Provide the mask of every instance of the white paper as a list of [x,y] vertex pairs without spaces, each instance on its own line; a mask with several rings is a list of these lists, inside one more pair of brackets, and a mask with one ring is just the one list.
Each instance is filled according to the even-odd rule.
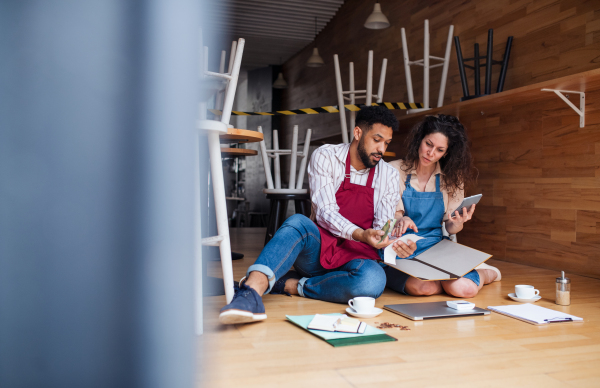
[[552,322],[561,321],[569,318],[574,321],[580,321],[584,319],[558,311],[527,303],[528,304],[517,305],[495,306],[488,306],[488,309],[493,311],[500,312],[513,317],[523,319],[538,324],[544,324]]
[[329,331],[335,331],[337,325],[342,319],[347,317],[346,315],[338,316],[316,314],[309,324],[308,327],[309,329],[313,329]]
[[[396,264],[396,254],[392,247],[393,243],[389,245],[384,249],[384,262],[390,264]],[[394,239],[393,241],[399,240],[407,244],[409,240],[415,242],[424,238],[414,234],[406,234],[398,238]]]

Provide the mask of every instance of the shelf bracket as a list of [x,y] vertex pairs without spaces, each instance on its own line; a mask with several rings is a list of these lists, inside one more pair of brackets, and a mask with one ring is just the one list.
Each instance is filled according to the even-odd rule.
[[[548,91],[553,92],[570,106],[580,117],[580,128],[583,128],[585,125],[585,92],[550,89],[541,89],[541,91]],[[575,93],[580,95],[580,107],[579,109],[562,93]]]

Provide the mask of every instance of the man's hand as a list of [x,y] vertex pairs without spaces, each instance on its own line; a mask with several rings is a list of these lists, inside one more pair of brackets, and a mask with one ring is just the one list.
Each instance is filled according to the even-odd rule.
[[417,247],[416,243],[410,240],[408,240],[408,244],[403,243],[402,241],[398,240],[393,243],[392,247],[398,257],[402,258],[406,258],[412,255],[415,251]]
[[389,235],[380,243],[379,242],[381,238],[385,233],[383,230],[379,230],[369,229],[365,230],[361,229],[358,229],[353,232],[352,236],[354,240],[360,241],[368,244],[373,247],[377,249],[381,248],[385,248],[389,243]]

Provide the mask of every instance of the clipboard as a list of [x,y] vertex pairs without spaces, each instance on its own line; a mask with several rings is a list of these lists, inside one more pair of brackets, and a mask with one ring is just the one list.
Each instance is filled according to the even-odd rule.
[[541,325],[557,323],[582,322],[584,318],[582,318],[554,310],[531,304],[532,303],[525,303],[527,304],[499,306],[488,306],[488,309],[494,312],[517,319],[530,324],[537,325]]

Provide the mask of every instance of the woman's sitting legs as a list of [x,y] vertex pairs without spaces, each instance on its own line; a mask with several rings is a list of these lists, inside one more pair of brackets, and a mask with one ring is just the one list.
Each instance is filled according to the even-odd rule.
[[443,292],[442,286],[440,281],[424,281],[414,277],[409,277],[406,281],[404,288],[404,292],[409,295],[418,296],[426,296],[440,294]]
[[475,274],[454,280],[440,281],[423,281],[413,277],[409,277],[406,282],[404,289],[405,293],[415,296],[427,296],[440,294],[444,292],[452,296],[460,298],[471,298],[477,295],[478,291],[486,284],[493,282],[497,275],[493,270],[483,269],[478,269]]

